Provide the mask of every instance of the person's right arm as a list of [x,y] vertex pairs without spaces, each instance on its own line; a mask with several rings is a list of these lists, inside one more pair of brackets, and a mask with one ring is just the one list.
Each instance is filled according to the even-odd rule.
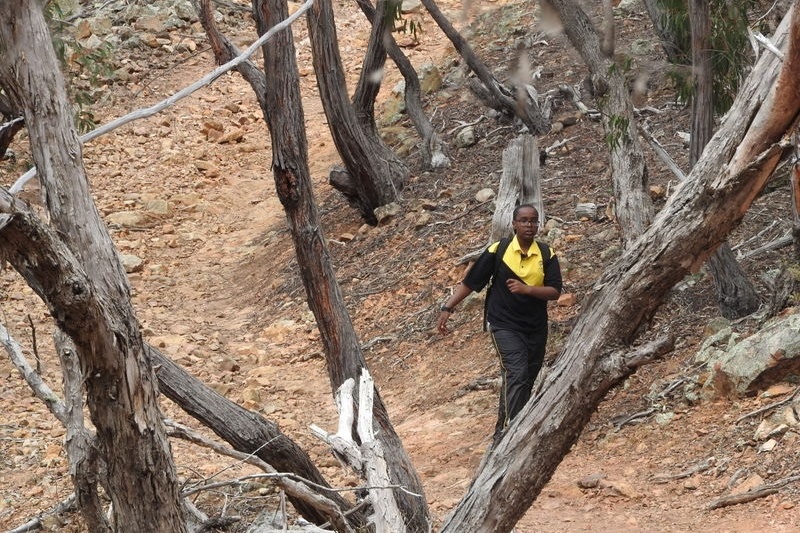
[[473,291],[466,285],[463,282],[458,285],[453,293],[445,302],[442,306],[437,323],[437,328],[443,335],[448,333],[447,322],[454,311],[456,306]]

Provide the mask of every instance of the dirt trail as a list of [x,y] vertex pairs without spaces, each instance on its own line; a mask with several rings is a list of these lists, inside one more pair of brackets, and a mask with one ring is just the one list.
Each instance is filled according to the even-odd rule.
[[[269,139],[252,91],[233,73],[158,116],[121,129],[86,146],[84,156],[98,206],[105,217],[127,210],[145,215],[136,227],[110,224],[120,252],[143,258],[143,270],[130,275],[135,304],[146,338],[219,392],[277,422],[285,433],[305,445],[335,484],[354,482],[307,429],[310,423],[332,428],[336,418],[316,328],[297,277],[290,240],[270,172]],[[427,498],[438,523],[462,496],[489,442],[496,410],[496,363],[487,339],[480,333],[476,309],[460,311],[453,334],[442,339],[428,330],[433,302],[462,274],[453,259],[482,242],[487,218],[480,210],[456,223],[416,232],[403,221],[359,235],[361,221],[325,183],[327,171],[337,160],[313,83],[307,42],[297,37],[305,99],[304,106],[315,191],[347,303],[363,343],[387,335],[393,340],[377,342],[365,353],[396,427],[423,480]],[[594,531],[635,532],[684,532],[707,529],[733,533],[798,531],[800,515],[795,492],[780,494],[745,505],[707,512],[704,505],[724,491],[732,472],[724,469],[662,484],[653,483],[653,475],[679,472],[712,456],[764,474],[753,447],[727,448],[735,418],[759,400],[685,407],[664,425],[652,420],[615,431],[609,419],[638,409],[653,379],[677,374],[692,345],[686,345],[673,358],[645,369],[609,397],[515,531],[544,533]],[[63,431],[22,384],[7,359],[0,357],[0,526],[14,527],[69,494],[70,487],[62,445]],[[452,154],[463,162],[441,176],[415,175],[406,194],[439,195],[446,220],[458,217],[461,200],[490,181],[503,145],[489,136],[475,151]],[[13,336],[30,344],[29,314],[37,324],[44,376],[57,389],[58,365],[47,344],[47,313],[11,271],[2,272],[3,310]],[[207,72],[213,63],[206,52],[150,80],[146,88],[129,87],[110,104],[106,118],[158,101]],[[227,468],[226,477],[250,471],[195,447],[173,443],[181,476],[195,480]],[[340,4],[341,43],[350,74],[358,73],[357,52],[369,34],[360,14]],[[429,60],[442,66],[449,49],[429,20],[420,45],[407,49],[417,66]],[[232,507],[243,514],[266,504],[271,493],[239,496]],[[210,123],[222,124],[224,133],[241,130],[242,141],[222,144],[208,139]],[[580,287],[584,257],[567,248],[576,260],[571,289]],[[554,174],[582,158],[579,148],[571,157],[551,162]],[[443,233],[463,231],[453,248],[441,251]],[[589,182],[565,184],[565,189],[592,191],[604,186]],[[167,402],[166,415],[192,425],[192,421]],[[604,479],[596,488],[579,488],[577,482],[593,476]],[[473,110],[481,109],[462,94],[448,100]],[[555,214],[566,218],[570,196],[552,207]],[[574,234],[591,234],[599,229],[587,224],[569,227]],[[77,519],[72,518],[52,530],[76,531]],[[685,334],[697,340],[703,325],[693,325]],[[384,92],[398,79],[396,72],[388,72]],[[358,236],[352,245],[338,239],[344,232]],[[403,252],[419,254],[398,263],[395,259]],[[495,10],[503,3],[481,4],[482,9]],[[441,130],[455,123],[435,118]],[[602,179],[602,172],[587,172],[587,179]]]

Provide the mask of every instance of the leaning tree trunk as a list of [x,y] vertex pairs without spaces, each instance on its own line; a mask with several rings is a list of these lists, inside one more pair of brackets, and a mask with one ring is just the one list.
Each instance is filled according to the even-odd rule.
[[[190,374],[155,348],[148,345],[147,350],[153,366],[158,368],[157,374],[161,392],[168,398],[227,442],[236,450],[256,456],[280,472],[293,474],[315,485],[314,489],[336,504],[342,513],[346,512],[353,527],[360,527],[366,523],[363,513],[353,509],[351,505],[335,491],[327,490],[330,486],[306,452],[296,443],[281,432],[278,426],[254,412],[248,410],[220,395]],[[329,516],[303,498],[287,492],[288,499],[302,517],[320,526],[329,520]]]
[[[654,30],[669,61],[674,64],[686,64],[689,54],[689,43],[685,39],[681,39],[674,31],[674,25],[669,24],[669,17],[675,15],[666,10],[664,4],[664,0],[645,0],[644,2],[650,19],[653,24]],[[676,0],[671,0],[670,3],[675,4]]]
[[791,173],[791,187],[792,209],[792,234],[794,242],[794,257],[795,261],[800,261],[800,162],[796,162],[793,166]]
[[[395,64],[405,80],[405,86],[404,95],[407,113],[422,140],[421,147],[423,161],[426,167],[435,169],[449,166],[450,161],[444,152],[442,143],[430,121],[425,114],[422,105],[420,80],[413,66],[397,44],[391,33],[385,33],[384,45],[389,56]],[[376,11],[369,0],[356,0],[367,18],[372,24],[375,19]]]
[[[33,153],[50,218],[68,252],[78,257],[84,269],[75,279],[55,279],[53,263],[31,264],[27,259],[35,255],[36,242],[6,242],[3,251],[15,268],[25,272],[26,280],[43,298],[51,296],[58,305],[48,307],[57,324],[74,341],[84,377],[88,405],[103,458],[108,468],[108,487],[113,506],[115,528],[119,531],[179,532],[186,531],[178,483],[169,443],[158,406],[155,379],[144,353],[143,343],[130,301],[130,289],[114,245],[92,200],[81,158],[81,148],[74,126],[64,83],[39,3],[25,0],[7,0],[0,5],[0,75],[3,85],[23,107]],[[17,215],[12,206],[7,206],[11,222]],[[45,294],[47,290],[61,294]]]
[[518,117],[533,135],[542,135],[550,132],[550,122],[542,113],[531,87],[524,85],[510,89],[501,84],[479,58],[464,38],[441,11],[434,0],[420,0],[439,27],[445,34],[472,71],[476,74],[482,85],[473,85],[471,90],[489,106],[506,115]]
[[380,90],[384,67],[386,62],[386,52],[385,41],[389,33],[387,14],[390,0],[377,0],[375,14],[371,21],[372,27],[360,74],[353,97],[353,104],[356,115],[363,128],[369,131],[371,135],[378,135],[375,119],[374,107],[376,98]]
[[632,103],[622,67],[615,64],[613,57],[603,52],[599,35],[587,15],[574,0],[547,0],[560,16],[566,34],[572,44],[579,52],[591,73],[598,106],[602,113],[602,120],[610,155],[617,218],[621,227],[626,248],[647,229],[652,218],[652,205],[647,187],[648,177],[644,156],[638,137]]
[[347,195],[349,201],[358,208],[361,215],[369,224],[377,224],[374,208],[399,200],[399,193],[409,176],[407,167],[383,142],[373,129],[365,129],[360,122],[348,97],[345,75],[339,51],[333,8],[330,0],[317,0],[307,14],[307,24],[312,48],[313,62],[321,98],[334,143],[346,169],[347,173],[335,173],[336,178],[345,182],[332,181],[333,186]]
[[[699,159],[704,148],[711,138],[714,126],[711,33],[711,21],[708,2],[704,0],[690,0],[689,6],[692,40],[692,71],[694,75],[694,92],[692,106],[692,124],[690,144],[690,166],[694,165]],[[755,289],[726,241],[716,251],[707,263],[714,282],[720,311],[723,316],[730,319],[740,318],[753,312],[759,307],[760,301]]]
[[[700,266],[743,216],[780,161],[791,153],[792,145],[782,138],[800,120],[800,101],[795,97],[800,91],[800,11],[795,8],[780,27],[778,47],[790,43],[783,66],[773,54],[765,54],[742,87],[725,123],[714,137],[685,183],[673,194],[645,234],[634,242],[599,280],[542,389],[517,416],[494,451],[486,459],[465,496],[445,523],[441,533],[509,531],[530,506],[574,443],[607,391],[649,358],[669,347],[667,340],[630,354],[625,346],[635,340],[640,327],[648,322],[674,285]],[[791,16],[791,35],[785,37]]]
[[[315,316],[322,338],[332,390],[336,390],[349,378],[360,379],[361,369],[367,366],[351,320],[345,309],[342,296],[329,258],[325,240],[313,201],[302,107],[292,34],[289,30],[280,33],[263,47],[264,70],[273,74],[266,88],[266,105],[263,111],[271,136],[273,157],[272,166],[278,195],[286,212],[309,305]],[[378,426],[375,433],[383,446],[395,497],[405,520],[408,531],[414,533],[429,532],[430,518],[421,483],[389,419],[385,406],[376,389],[372,415]],[[259,33],[263,33],[288,15],[286,0],[258,0],[254,9]]]
[[[318,490],[338,506],[342,513],[346,511],[350,522],[355,527],[364,523],[363,513],[352,509],[348,502],[336,493],[326,489],[329,485],[304,450],[280,431],[277,425],[223,397],[189,374],[182,368],[149,344],[147,349],[153,365],[159,368],[157,375],[162,393],[186,412],[208,427],[237,450],[246,453],[252,453],[279,471],[292,473],[317,485]],[[216,59],[220,64],[229,62],[240,54],[236,47],[220,33],[214,21],[210,0],[197,0],[196,5],[198,17],[206,32]],[[261,107],[265,107],[266,76],[251,61],[244,61],[235,68],[251,86]],[[312,505],[304,498],[287,491],[289,500],[302,517],[317,524],[324,524],[329,518],[318,506]],[[271,442],[270,446],[262,446],[266,442]]]

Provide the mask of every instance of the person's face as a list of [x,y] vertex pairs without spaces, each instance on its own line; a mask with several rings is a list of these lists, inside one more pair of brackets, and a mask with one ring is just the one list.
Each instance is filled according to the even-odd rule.
[[526,207],[519,210],[516,217],[512,222],[512,226],[516,235],[521,238],[527,240],[533,240],[538,231],[539,223],[539,216],[537,210],[531,207]]

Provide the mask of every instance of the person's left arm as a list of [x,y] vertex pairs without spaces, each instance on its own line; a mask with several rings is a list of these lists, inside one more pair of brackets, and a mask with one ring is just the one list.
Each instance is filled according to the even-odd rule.
[[534,286],[528,285],[517,279],[507,279],[507,285],[510,291],[515,294],[521,294],[545,300],[557,300],[560,296],[563,284],[561,274],[559,261],[554,251],[551,250],[552,256],[545,266],[543,286]]

